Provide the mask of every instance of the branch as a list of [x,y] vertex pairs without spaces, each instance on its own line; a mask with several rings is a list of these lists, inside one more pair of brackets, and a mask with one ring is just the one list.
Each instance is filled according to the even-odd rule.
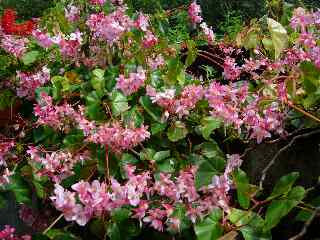
[[310,226],[313,221],[317,216],[320,212],[320,207],[317,207],[316,209],[308,220],[309,221],[306,221],[301,231],[296,235],[290,238],[289,240],[297,240],[302,238],[307,232],[308,227]]
[[320,119],[308,112],[307,112],[304,110],[296,106],[292,103],[288,101],[287,103],[288,105],[289,106],[296,110],[297,111],[305,115],[306,116],[307,116],[317,122],[320,123]]
[[292,139],[288,144],[279,150],[266,167],[263,169],[259,185],[260,190],[264,189],[263,188],[263,183],[266,177],[268,171],[276,161],[281,154],[290,148],[294,144],[296,140],[303,138],[306,138],[316,134],[320,133],[320,129],[317,129],[317,130],[307,133],[295,136]]

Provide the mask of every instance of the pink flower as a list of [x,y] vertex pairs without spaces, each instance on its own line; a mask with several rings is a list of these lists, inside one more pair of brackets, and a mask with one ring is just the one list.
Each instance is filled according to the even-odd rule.
[[145,140],[150,137],[150,133],[147,131],[147,127],[143,126],[139,128],[132,129],[128,128],[123,128],[117,124],[111,125],[107,124],[99,127],[96,132],[89,137],[88,140],[100,144],[107,145],[115,152],[121,152],[130,149],[134,147]]
[[167,112],[173,114],[177,114],[181,118],[184,116],[189,115],[189,111],[195,108],[196,104],[203,98],[204,94],[203,86],[199,86],[191,84],[192,85],[185,86],[180,96],[176,98],[174,89],[167,89],[163,92],[156,92],[156,90],[150,86],[146,86],[147,95],[150,96],[151,100],[156,103],[160,106],[164,108]]
[[105,40],[111,45],[119,40],[124,33],[130,30],[133,25],[133,23],[129,17],[125,13],[125,7],[120,7],[115,11],[106,16],[102,13],[94,14],[90,15],[90,16],[86,23],[95,37]]
[[32,35],[37,41],[40,46],[44,48],[50,48],[54,43],[49,35],[45,33],[38,29],[32,31]]
[[149,27],[149,17],[143,14],[144,13],[139,13],[138,17],[135,21],[134,23],[135,27],[145,32],[146,32],[148,27]]
[[159,209],[155,208],[157,209],[152,209],[148,210],[148,216],[146,217],[144,217],[143,221],[147,223],[150,223],[151,227],[155,228],[154,229],[162,232],[163,230],[163,220],[166,215],[166,212],[163,210]]
[[30,41],[26,38],[19,38],[12,35],[3,35],[3,38],[1,39],[0,46],[2,48],[7,52],[13,55],[18,58],[22,57],[26,52],[27,51],[27,47],[26,46],[29,42]]
[[33,74],[31,73],[21,72],[17,71],[17,77],[19,78],[20,82],[19,81],[19,86],[17,89],[17,95],[20,97],[25,97],[30,100],[32,100],[35,96],[35,90],[39,87],[43,86],[45,84],[50,81],[50,70],[45,66],[38,72]]
[[72,169],[76,163],[84,158],[80,155],[71,156],[73,155],[68,152],[54,152],[50,154],[46,153],[45,155],[38,149],[30,146],[27,152],[31,157],[32,160],[39,163],[44,167],[37,173],[41,176],[46,175],[51,178],[54,182],[58,183],[62,180],[72,175],[73,173]]
[[0,186],[6,185],[10,183],[10,176],[14,175],[13,174],[13,172],[12,172],[7,168],[5,168],[2,173],[2,175],[0,175]]
[[73,22],[75,22],[79,20],[80,18],[80,9],[78,7],[71,5],[69,5],[69,7],[68,5],[66,9],[65,7],[65,17],[66,17],[68,21]]
[[224,62],[223,68],[224,66],[224,70],[223,74],[226,79],[233,81],[239,78],[241,73],[241,69],[236,64],[235,59],[228,56],[227,56]]
[[142,45],[146,48],[150,48],[154,46],[158,43],[158,39],[157,38],[151,31],[147,31],[142,43],[144,44]]
[[203,20],[201,16],[200,17],[201,11],[201,7],[195,2],[197,1],[195,1],[191,3],[188,9],[189,18],[191,19],[192,24],[196,24],[201,22]]
[[200,26],[209,44],[213,44],[213,43],[215,40],[215,35],[212,29],[212,27],[208,27],[206,23],[204,22],[200,24]]
[[89,0],[90,4],[97,5],[103,5],[104,4],[106,0]]
[[7,165],[6,160],[7,157],[11,149],[14,147],[15,143],[14,141],[2,141],[1,139],[0,144],[0,166],[5,166]]
[[293,15],[291,19],[290,26],[294,29],[301,28],[302,32],[305,32],[307,27],[314,22],[313,20],[313,16],[310,14],[304,9],[300,7],[294,10]]
[[5,240],[31,240],[31,236],[30,235],[26,235],[20,236],[15,235],[16,229],[8,225],[5,225],[3,230],[0,231],[0,239]]
[[128,96],[129,95],[138,91],[140,87],[144,84],[144,82],[146,79],[146,75],[145,70],[142,69],[142,67],[138,67],[136,73],[130,73],[128,78],[124,78],[126,77],[124,75],[120,75],[118,79],[117,77],[117,83],[116,88],[120,89],[124,94]]
[[156,56],[153,56],[147,59],[148,66],[153,70],[155,70],[165,65],[165,61],[162,55],[160,54],[155,57]]
[[143,200],[144,201],[140,201],[139,206],[137,208],[133,209],[134,214],[133,217],[134,218],[136,218],[140,220],[140,221],[144,218],[149,207],[149,205],[147,201]]

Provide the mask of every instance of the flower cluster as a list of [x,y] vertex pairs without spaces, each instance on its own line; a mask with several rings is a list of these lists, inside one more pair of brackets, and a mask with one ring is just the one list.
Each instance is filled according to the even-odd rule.
[[53,104],[52,98],[45,93],[41,92],[39,103],[34,106],[34,113],[38,118],[37,124],[42,125],[46,125],[58,130],[61,130],[65,132],[69,132],[72,127],[76,126],[83,131],[86,136],[92,131],[95,127],[94,123],[89,121],[85,119],[84,114],[84,109],[80,106],[78,111],[71,107],[69,104],[65,103],[59,106]]
[[167,89],[163,92],[157,92],[152,86],[147,86],[146,91],[147,89],[147,95],[151,98],[152,102],[156,103],[163,108],[170,114],[177,114],[180,118],[184,116],[189,115],[189,111],[194,109],[199,100],[203,98],[204,93],[203,86],[197,85],[192,84],[184,87],[179,97],[175,97],[175,89]]
[[249,101],[248,96],[248,86],[245,84],[238,88],[235,84],[227,85],[222,85],[217,82],[213,82],[209,87],[206,93],[206,97],[212,110],[211,114],[216,117],[220,118],[228,125],[234,125],[241,132],[241,125],[245,125],[247,131],[251,133],[251,138],[257,139],[258,144],[265,138],[271,137],[271,132],[277,132],[278,134],[282,134],[284,130],[282,125],[283,115],[279,105],[275,102],[266,108],[260,113],[259,103],[261,99],[257,94],[254,101]]
[[200,26],[201,29],[205,37],[205,38],[209,44],[213,44],[213,43],[215,39],[215,35],[212,29],[212,27],[209,27],[206,22],[202,22],[203,18],[201,16],[201,9],[200,5],[197,4],[195,0],[194,2],[191,3],[188,9],[189,18],[190,18],[192,24],[195,25],[201,23]]
[[48,34],[43,32],[39,29],[36,29],[32,31],[32,35],[36,40],[41,47],[45,48],[49,48],[55,43],[52,40],[52,39]]
[[27,38],[23,38],[10,35],[3,35],[3,36],[0,43],[0,47],[4,49],[7,52],[13,55],[18,58],[22,57],[27,50],[27,49],[26,45],[30,42],[29,41]]
[[[153,180],[149,171],[142,172],[141,174],[135,174],[136,168],[128,164],[125,168],[128,180],[122,184],[112,178],[109,186],[96,180],[91,183],[80,181],[72,186],[73,192],[67,190],[57,184],[55,186],[54,194],[51,198],[56,208],[63,212],[64,216],[67,221],[75,221],[80,225],[84,225],[93,217],[111,213],[116,209],[125,206],[131,206],[133,213],[132,217],[138,219],[142,222],[146,223],[158,231],[163,231],[165,223],[168,228],[172,228],[179,229],[180,224],[179,220],[173,217],[175,206],[179,204],[183,204],[187,210],[186,216],[195,222],[198,217],[208,214],[212,209],[220,207],[228,212],[228,193],[232,183],[229,177],[232,172],[241,165],[241,158],[237,155],[228,156],[228,164],[225,172],[223,176],[214,176],[212,184],[197,191],[195,184],[195,176],[197,169],[193,167],[181,170],[179,175],[175,179],[169,174],[160,173],[160,180]],[[77,197],[81,203],[76,202]],[[222,183],[223,179],[227,180]],[[216,179],[220,179],[218,183]],[[159,199],[154,201],[151,199]],[[158,207],[154,207],[155,203]]]
[[107,145],[109,145],[112,150],[116,152],[120,152],[134,147],[145,140],[150,137],[150,133],[147,131],[147,127],[143,126],[139,128],[124,128],[118,123],[106,124],[99,126],[93,121],[85,119],[83,107],[80,107],[78,112],[68,104],[65,103],[60,106],[53,105],[52,98],[45,93],[42,93],[40,103],[35,105],[34,110],[36,116],[38,116],[38,124],[48,125],[54,128],[68,132],[73,126],[83,130],[85,136],[87,136],[86,141]]
[[73,5],[69,5],[69,7],[68,5],[66,9],[65,7],[65,16],[67,20],[71,22],[75,22],[79,20],[80,18],[80,9],[77,7]]
[[228,56],[227,56],[225,60],[223,65],[224,69],[224,70],[223,74],[225,78],[232,81],[237,80],[240,76],[241,72],[241,68],[240,67],[236,65],[235,59]]
[[7,159],[11,149],[14,147],[15,143],[14,141],[2,141],[4,142],[0,142],[0,167],[4,168],[0,174],[0,186],[9,184],[10,182],[10,177],[13,173],[7,167]]
[[125,13],[126,8],[122,7],[118,7],[116,10],[108,15],[104,15],[103,13],[94,14],[90,15],[86,23],[95,37],[107,41],[107,43],[111,45],[115,42],[119,40],[119,39],[125,32],[129,31],[134,24],[133,22]]
[[121,152],[132,148],[149,138],[151,134],[147,130],[147,126],[142,126],[139,128],[124,128],[117,123],[111,124],[113,125],[107,124],[98,127],[95,133],[88,137],[88,141],[92,141],[92,142],[109,146],[113,152]]
[[11,149],[15,146],[15,142],[13,141],[1,141],[0,144],[0,166],[4,166],[8,165],[6,163],[6,158]]
[[5,240],[31,240],[31,236],[29,235],[18,236],[15,234],[16,230],[16,229],[8,225],[5,225],[5,228],[1,231],[0,232],[0,239]]
[[147,61],[149,67],[153,70],[155,70],[165,65],[165,62],[164,57],[160,54],[155,56],[154,55],[148,58]]
[[118,79],[117,77],[117,83],[116,88],[121,90],[127,96],[132,94],[133,93],[137,92],[139,88],[143,85],[145,80],[146,80],[146,74],[145,70],[141,67],[138,67],[136,73],[130,73],[128,78],[127,79],[124,75],[120,75]]
[[60,49],[60,51],[63,57],[73,59],[73,61],[74,61],[80,57],[80,50],[82,42],[82,34],[78,29],[76,32],[72,33],[68,36],[63,36],[59,35],[52,38],[52,41],[58,45]]
[[89,154],[86,152],[80,154],[73,155],[69,152],[63,151],[52,152],[51,154],[47,153],[43,153],[39,148],[35,147],[29,146],[29,150],[27,152],[30,156],[32,161],[36,163],[40,163],[43,167],[42,169],[38,171],[38,176],[47,176],[52,179],[52,181],[56,183],[60,183],[64,179],[74,174],[72,170],[75,164],[81,162],[81,163],[85,160],[89,158]]
[[212,27],[210,27],[204,22],[203,21],[200,25],[200,27],[202,30],[209,44],[213,44],[213,43],[215,40],[215,35],[212,29]]
[[19,85],[17,88],[17,95],[20,97],[25,97],[30,100],[34,98],[35,96],[35,90],[40,87],[44,85],[48,82],[50,81],[50,71],[45,65],[41,70],[35,73],[20,72],[20,71],[17,72],[17,76],[19,79]]
[[200,14],[201,14],[201,8],[195,1],[191,3],[188,10],[188,13],[192,23],[195,24],[201,23],[202,19],[203,20]]

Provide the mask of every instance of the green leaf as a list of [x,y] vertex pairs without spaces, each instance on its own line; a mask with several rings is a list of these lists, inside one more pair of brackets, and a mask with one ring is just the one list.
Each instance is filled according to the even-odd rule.
[[305,197],[305,190],[303,187],[297,186],[292,189],[288,194],[287,198],[285,199],[275,200],[268,206],[266,214],[265,221],[264,230],[267,231],[271,229],[277,225],[283,217],[285,217],[294,207],[298,205],[301,200]]
[[267,19],[268,28],[270,32],[273,44],[275,51],[275,59],[279,59],[280,56],[283,50],[287,47],[288,43],[288,35],[286,29],[278,22],[270,18]]
[[75,148],[83,144],[83,142],[84,136],[82,131],[80,130],[73,130],[75,131],[71,131],[63,140],[63,144],[64,144],[66,148]]
[[36,193],[37,195],[40,199],[44,199],[46,195],[45,188],[39,181],[34,180],[32,181],[34,186],[35,186]]
[[162,123],[154,122],[156,123],[152,123],[151,126],[151,131],[152,135],[155,135],[165,130],[167,126],[167,124],[166,123]]
[[200,152],[203,157],[200,157],[195,163],[198,167],[198,169],[196,177],[196,187],[199,188],[212,182],[212,177],[215,175],[219,174],[219,172],[223,171],[225,166],[225,159],[224,155],[216,142],[212,141],[213,142],[206,142],[199,145],[195,147],[195,151],[202,151]]
[[186,60],[185,66],[188,67],[194,62],[197,56],[197,50],[195,42],[192,40],[188,40],[187,42],[188,54]]
[[173,58],[175,59],[171,59],[167,62],[168,66],[168,70],[166,75],[164,78],[165,82],[168,84],[174,84],[178,82],[178,77],[180,74],[183,68],[183,64],[181,62],[179,58]]
[[141,96],[139,100],[139,102],[146,112],[156,121],[160,123],[161,123],[161,112],[160,108],[152,103],[149,97],[145,96]]
[[235,182],[237,191],[237,195],[238,201],[241,207],[245,209],[248,209],[250,205],[250,189],[249,180],[245,172],[240,169],[238,169],[235,173]]
[[269,200],[280,196],[288,193],[291,189],[296,180],[299,178],[299,173],[297,172],[293,172],[289,174],[280,178],[280,179],[276,184],[271,194],[268,198]]
[[7,186],[8,190],[10,190],[14,193],[16,200],[18,203],[22,203],[30,205],[31,203],[31,193],[30,189],[28,185],[21,176],[20,176],[16,174],[15,175],[11,177],[9,185]]
[[157,173],[163,172],[168,173],[173,173],[175,171],[174,166],[175,159],[174,158],[171,158],[167,159],[163,161],[157,163]]
[[137,106],[134,106],[133,108],[123,114],[123,117],[125,126],[130,127],[132,127],[132,125],[137,128],[142,126],[140,125],[142,125],[144,121],[144,117],[142,113],[139,110]]
[[72,234],[63,230],[59,229],[50,229],[46,234],[50,239],[55,240],[73,240],[80,239],[78,238]]
[[176,142],[186,137],[188,133],[188,131],[183,122],[179,121],[176,121],[168,130],[167,135],[170,141],[175,142]]
[[130,215],[131,215],[131,211],[129,209],[125,208],[117,208],[119,209],[115,209],[112,213],[111,217],[113,221],[118,223],[123,221],[129,219]]
[[223,229],[219,221],[221,220],[222,216],[222,211],[219,209],[214,209],[212,213],[201,222],[195,225],[194,227],[195,233],[197,237],[197,240],[217,240],[223,233]]
[[[300,66],[302,81],[303,87],[307,94],[309,94],[317,92],[320,86],[320,71],[313,63],[304,61],[306,62],[301,63]],[[309,101],[311,100],[306,100]]]
[[21,59],[25,65],[29,65],[36,61],[39,55],[39,52],[37,51],[30,51],[23,55]]
[[105,81],[104,77],[105,71],[101,69],[95,69],[94,71],[93,69],[92,75],[93,73],[93,77],[91,79],[91,83],[94,89],[98,91],[102,91],[104,89],[105,85]]
[[263,232],[264,221],[263,220],[257,213],[250,211],[245,211],[238,209],[232,208],[230,214],[228,215],[228,219],[235,225],[240,228],[240,230],[245,240],[262,240],[273,239],[271,238],[271,234],[269,231]]
[[249,49],[254,49],[258,46],[259,42],[258,40],[259,38],[257,31],[257,29],[250,29],[247,34],[243,42],[243,46],[248,50]]
[[[295,218],[295,221],[300,221],[305,222],[309,220],[312,215],[312,212],[304,210],[301,210]],[[310,204],[315,207],[320,207],[320,196],[312,200]]]
[[168,151],[164,151],[156,152],[154,156],[153,155],[153,160],[157,162],[159,162],[169,157],[170,155],[170,150],[166,150]]
[[120,230],[118,226],[118,224],[114,223],[112,223],[107,226],[107,235],[109,236],[110,240],[122,240],[121,237]]
[[200,128],[202,135],[206,140],[209,140],[210,138],[211,133],[216,129],[220,128],[220,127],[222,123],[221,121],[215,118],[211,117],[207,117],[202,120],[202,124]]
[[118,116],[122,113],[128,110],[129,108],[129,107],[126,96],[124,96],[121,92],[117,91],[114,91],[111,98],[112,100],[111,109],[112,107],[112,112],[114,116]]

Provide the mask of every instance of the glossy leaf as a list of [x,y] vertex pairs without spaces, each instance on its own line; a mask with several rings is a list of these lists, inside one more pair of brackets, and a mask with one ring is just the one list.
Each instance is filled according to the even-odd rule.
[[207,117],[203,119],[202,122],[200,129],[201,132],[203,137],[207,140],[211,139],[210,138],[211,133],[216,129],[220,128],[220,127],[222,123],[221,121],[215,118],[211,117]]
[[168,129],[167,135],[170,141],[175,142],[176,142],[186,137],[188,133],[188,131],[183,122],[177,121]]
[[25,65],[29,65],[33,63],[37,60],[40,53],[37,51],[30,51],[23,55],[21,59]]
[[128,104],[127,99],[123,94],[118,91],[114,91],[111,98],[112,100],[111,108],[112,106],[112,112],[114,116],[118,116],[122,113],[128,110],[129,109],[129,105]]
[[194,226],[194,228],[197,238],[197,240],[217,240],[223,233],[223,229],[220,223],[220,221],[222,217],[222,211],[219,209],[215,209],[211,214],[202,221]]
[[237,191],[237,195],[238,201],[241,207],[245,209],[248,209],[250,205],[250,189],[249,180],[245,172],[240,169],[238,169],[235,173],[235,178],[234,176]]
[[288,35],[286,29],[278,22],[270,18],[268,18],[267,21],[269,31],[271,35],[272,40],[275,51],[275,58],[278,59],[283,50],[287,47],[288,43]]
[[266,231],[271,229],[277,225],[283,217],[285,217],[294,207],[298,205],[300,201],[304,198],[305,194],[305,191],[303,187],[298,186],[293,188],[292,189],[288,194],[287,198],[282,199],[278,200],[273,200],[271,204],[268,206],[266,214],[265,221],[264,230]]
[[280,178],[280,179],[276,184],[271,194],[268,199],[272,199],[282,195],[285,194],[287,194],[291,189],[296,180],[299,178],[299,173],[297,172],[293,172],[289,174]]

